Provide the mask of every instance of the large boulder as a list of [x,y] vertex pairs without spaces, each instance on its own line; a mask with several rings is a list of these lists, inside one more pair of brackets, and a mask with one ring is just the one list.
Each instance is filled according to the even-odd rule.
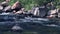
[[14,10],[19,11],[22,7],[21,3],[18,1],[16,3],[15,2],[11,8]]
[[45,17],[47,13],[47,8],[46,10],[45,6],[40,6],[42,7],[37,7],[33,9],[32,13],[34,14],[32,15],[43,17]]

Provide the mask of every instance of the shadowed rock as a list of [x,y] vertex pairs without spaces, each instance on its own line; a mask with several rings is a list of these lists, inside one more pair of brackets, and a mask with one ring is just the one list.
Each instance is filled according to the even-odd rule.
[[48,10],[47,9],[45,6],[41,6],[40,8],[39,6],[39,10],[40,12],[39,13],[40,17],[46,17],[47,15]]
[[22,9],[18,11],[14,14],[24,14],[25,12],[25,8],[20,8]]
[[7,12],[11,12],[12,8],[11,10],[11,6],[6,6],[8,7],[5,7],[3,11]]

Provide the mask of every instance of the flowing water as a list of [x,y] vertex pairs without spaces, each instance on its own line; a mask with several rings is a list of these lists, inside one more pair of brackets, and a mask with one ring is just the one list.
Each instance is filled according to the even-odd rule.
[[[25,19],[23,18],[24,19],[19,18],[21,19],[16,19],[16,17],[12,18],[10,18],[14,16],[9,16],[9,20],[7,15],[6,18],[4,15],[5,19],[6,20],[1,19],[2,17],[0,19],[0,34],[60,34],[60,22],[59,24],[58,20],[50,20],[46,18],[35,18],[25,17]],[[17,24],[19,24],[19,28],[20,26],[23,30],[22,33],[18,32],[10,31],[12,27],[16,25]],[[0,16],[2,16],[1,14]],[[9,21],[10,19],[11,21]],[[8,20],[7,21],[7,19],[8,19]],[[12,21],[12,20],[13,20],[14,21]]]

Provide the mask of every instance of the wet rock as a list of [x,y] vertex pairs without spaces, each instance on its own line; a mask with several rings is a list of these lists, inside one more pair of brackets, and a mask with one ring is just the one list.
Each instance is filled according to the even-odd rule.
[[4,8],[3,11],[7,12],[11,12],[12,8],[11,10],[11,6],[8,6]]
[[22,9],[18,11],[14,14],[25,14],[25,8],[21,8]]
[[33,15],[43,17],[45,17],[47,13],[47,8],[46,10],[45,6],[41,6],[39,7],[35,7],[37,8],[33,9]]
[[17,11],[15,14],[20,14],[24,13],[20,10],[21,11]]
[[56,17],[57,15],[57,11],[58,13],[57,9],[53,9],[55,10],[51,10],[48,12],[48,16],[51,17]]

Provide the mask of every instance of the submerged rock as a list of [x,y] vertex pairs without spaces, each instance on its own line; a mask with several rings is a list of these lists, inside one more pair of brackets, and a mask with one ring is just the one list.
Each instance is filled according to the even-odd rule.
[[23,30],[23,28],[19,27],[21,26],[16,25],[12,27],[12,31],[17,32],[22,32]]

